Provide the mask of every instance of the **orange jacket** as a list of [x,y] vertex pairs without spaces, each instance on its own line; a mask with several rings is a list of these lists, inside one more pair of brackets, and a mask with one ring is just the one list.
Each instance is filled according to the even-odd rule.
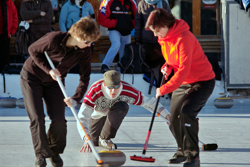
[[174,70],[174,75],[167,83],[160,87],[160,92],[162,95],[167,94],[175,90],[182,84],[188,84],[213,79],[215,76],[211,65],[203,51],[200,44],[196,38],[189,30],[189,26],[185,21],[176,19],[175,23],[172,28],[171,27],[164,38],[159,37],[158,41],[161,46],[163,55],[166,61],[166,63],[162,66],[168,66],[168,71]]

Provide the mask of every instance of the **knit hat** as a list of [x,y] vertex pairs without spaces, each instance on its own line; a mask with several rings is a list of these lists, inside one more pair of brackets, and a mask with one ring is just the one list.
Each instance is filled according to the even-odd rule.
[[120,85],[120,80],[121,82],[120,76],[120,72],[114,70],[110,70],[104,73],[104,80],[105,86],[109,87],[110,86],[115,86]]

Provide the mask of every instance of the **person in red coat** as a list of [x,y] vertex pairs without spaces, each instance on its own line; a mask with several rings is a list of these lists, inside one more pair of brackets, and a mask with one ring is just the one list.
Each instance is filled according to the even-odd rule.
[[16,31],[18,26],[18,17],[16,8],[12,0],[1,0],[0,7],[0,71],[1,73],[5,65],[9,65],[10,61],[10,55],[9,57],[10,49],[10,39],[13,34],[15,34]]
[[103,0],[101,4],[100,5],[98,19],[98,23],[102,26],[108,28],[109,34],[109,38],[111,42],[111,46],[108,51],[102,63],[101,72],[104,73],[109,70],[110,66],[114,59],[117,53],[119,52],[119,61],[123,55],[125,45],[131,43],[131,32],[135,26],[135,16],[137,8],[136,6],[136,2],[133,0]]
[[199,150],[198,142],[199,143],[198,135],[199,125],[197,116],[198,114],[206,103],[209,97],[212,93],[215,85],[215,75],[211,65],[203,51],[200,44],[194,35],[189,30],[188,24],[183,20],[179,19],[175,19],[175,17],[162,8],[158,8],[150,13],[145,28],[151,30],[155,36],[158,36],[158,42],[160,43],[162,52],[165,62],[161,69],[162,73],[167,77],[171,72],[173,68],[174,74],[168,82],[164,84],[159,88],[156,89],[156,98],[163,95],[173,92],[172,95],[170,111],[171,116],[170,121],[170,129],[177,143],[177,151],[173,157],[167,162],[173,164],[184,162],[184,167],[200,167]]

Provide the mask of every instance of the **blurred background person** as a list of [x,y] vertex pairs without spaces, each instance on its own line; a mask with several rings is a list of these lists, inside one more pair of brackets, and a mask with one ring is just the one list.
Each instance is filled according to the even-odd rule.
[[[60,14],[59,23],[60,31],[64,31],[65,32],[69,30],[71,26],[84,17],[90,17],[94,19],[95,19],[95,16],[93,8],[91,4],[85,0],[68,0],[62,7]],[[79,64],[76,64],[70,71],[70,73],[79,73]],[[92,43],[91,44],[91,55],[93,52],[94,42]]]
[[40,38],[44,35],[49,32],[51,32],[51,23],[53,20],[53,12],[51,2],[50,0],[23,0],[21,4],[20,10],[20,14],[23,20],[29,23],[30,27],[29,26],[30,40],[30,44],[31,44]]
[[0,7],[0,72],[2,72],[2,71],[5,66],[5,65],[9,65],[10,61],[10,39],[13,34],[15,34],[16,31],[18,26],[18,17],[16,8],[12,0],[1,0]]
[[69,30],[69,28],[83,17],[89,17],[89,16],[95,19],[95,16],[93,8],[91,4],[85,0],[68,0],[63,6],[61,10],[59,21],[59,23],[60,31],[64,31],[65,32]]
[[120,60],[123,55],[125,45],[131,43],[131,32],[133,29],[135,25],[135,16],[137,8],[136,2],[133,0],[103,0],[100,6],[99,10],[98,21],[101,26],[108,28],[109,34],[109,38],[111,42],[111,46],[108,51],[102,63],[101,72],[103,73],[109,70],[109,68],[119,50],[119,58]]
[[[136,42],[137,42],[144,45],[143,50],[144,55],[145,53],[145,62],[149,65],[152,70],[153,68],[154,75],[156,80],[158,81],[156,86],[159,86],[162,76],[161,72],[160,71],[161,66],[163,65],[165,61],[161,52],[161,47],[157,40],[158,40],[158,37],[154,35],[152,31],[145,30],[145,25],[149,16],[150,12],[157,8],[162,8],[166,10],[171,14],[171,10],[169,4],[167,0],[141,0],[138,5],[138,8],[136,13],[135,22],[135,37],[134,35]],[[150,77],[150,73],[146,74],[145,74],[149,79]]]

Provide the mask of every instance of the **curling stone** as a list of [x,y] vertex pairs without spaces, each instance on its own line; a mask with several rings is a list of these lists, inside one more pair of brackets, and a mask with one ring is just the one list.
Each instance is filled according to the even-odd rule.
[[103,163],[111,167],[114,166],[120,166],[124,164],[126,160],[126,155],[122,152],[118,150],[111,151],[103,150],[104,151],[100,151],[99,154],[101,158],[103,161]]
[[16,99],[16,106],[19,108],[25,108],[24,102],[23,98],[18,98],[20,99]]
[[214,101],[214,106],[218,108],[231,108],[234,104],[234,100],[229,97],[219,97],[221,98],[216,98]]
[[0,101],[0,106],[3,108],[15,108],[16,106],[16,98],[12,97],[2,97]]

